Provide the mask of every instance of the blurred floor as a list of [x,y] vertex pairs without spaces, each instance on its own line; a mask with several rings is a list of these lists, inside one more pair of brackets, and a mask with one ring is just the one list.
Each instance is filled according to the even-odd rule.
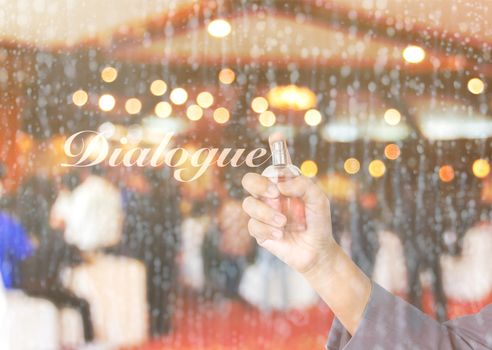
[[[199,304],[195,301],[186,301],[180,300],[176,311],[173,331],[167,336],[131,350],[166,350],[170,349],[189,350],[228,350],[275,349],[290,350],[323,349],[333,319],[333,315],[328,308],[322,305],[303,311],[262,313],[258,310],[243,303],[235,301],[224,301],[220,303],[205,303]],[[486,299],[475,302],[465,302],[449,301],[448,308],[449,317],[453,318],[476,312],[488,303],[492,303],[492,292]],[[423,297],[424,309],[429,315],[433,314],[431,292],[425,291]]]
[[198,304],[194,302],[182,303],[181,307],[176,311],[174,328],[170,335],[158,340],[137,348],[142,350],[181,349],[205,350],[234,349],[246,350],[253,349],[289,349],[293,350],[310,349],[323,349],[333,317],[330,311],[322,305],[301,312],[299,311],[262,313],[256,309],[239,302],[225,301],[219,304]]

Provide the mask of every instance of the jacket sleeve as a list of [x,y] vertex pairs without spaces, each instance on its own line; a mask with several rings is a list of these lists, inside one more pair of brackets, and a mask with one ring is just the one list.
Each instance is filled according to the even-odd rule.
[[373,284],[372,292],[361,322],[353,337],[346,331],[337,319],[334,320],[326,348],[330,350],[379,349],[396,349],[465,350],[471,349],[478,350],[492,349],[492,305],[485,307],[480,313],[464,317],[442,324],[434,320],[401,299],[392,295],[377,284]]

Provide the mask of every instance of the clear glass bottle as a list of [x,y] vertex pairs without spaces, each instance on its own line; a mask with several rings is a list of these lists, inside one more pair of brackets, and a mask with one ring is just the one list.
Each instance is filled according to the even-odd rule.
[[[269,198],[263,198],[263,201],[286,216],[287,220],[285,230],[291,232],[297,232],[306,230],[305,211],[304,203],[302,199],[297,197],[289,197],[281,194],[278,198],[273,199]],[[288,162],[288,150],[284,140],[273,142],[272,147],[272,164],[263,171],[262,175],[266,177],[275,184],[289,180],[301,175],[300,169]]]

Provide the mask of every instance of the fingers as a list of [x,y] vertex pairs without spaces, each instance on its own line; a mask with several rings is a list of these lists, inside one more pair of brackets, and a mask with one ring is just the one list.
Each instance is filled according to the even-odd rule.
[[279,183],[277,186],[280,193],[286,196],[293,197],[301,197],[306,204],[318,205],[326,201],[326,197],[324,193],[319,186],[318,186],[311,180],[303,176],[298,176],[298,177]]
[[291,158],[286,145],[285,137],[282,133],[278,132],[275,132],[269,136],[269,143],[271,151],[272,149],[272,144],[278,141],[283,141],[287,150],[287,163],[290,164],[292,163]]
[[255,173],[247,173],[242,180],[242,184],[245,190],[255,197],[261,197],[274,198],[278,197],[279,193],[277,186],[265,177]]
[[278,212],[266,204],[261,201],[250,196],[246,198],[243,202],[243,208],[246,213],[252,218],[256,220],[277,228],[281,228],[287,223],[287,218],[282,214]]
[[254,219],[250,219],[248,223],[248,229],[250,233],[260,244],[270,239],[278,239],[282,238],[283,234],[282,230],[276,228]]

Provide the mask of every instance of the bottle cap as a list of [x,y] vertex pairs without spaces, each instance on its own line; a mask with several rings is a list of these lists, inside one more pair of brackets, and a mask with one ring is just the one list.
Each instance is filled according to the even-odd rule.
[[272,143],[271,149],[272,153],[272,164],[275,166],[282,165],[286,165],[287,163],[287,152],[288,152],[287,148],[286,143],[284,140],[280,140]]

